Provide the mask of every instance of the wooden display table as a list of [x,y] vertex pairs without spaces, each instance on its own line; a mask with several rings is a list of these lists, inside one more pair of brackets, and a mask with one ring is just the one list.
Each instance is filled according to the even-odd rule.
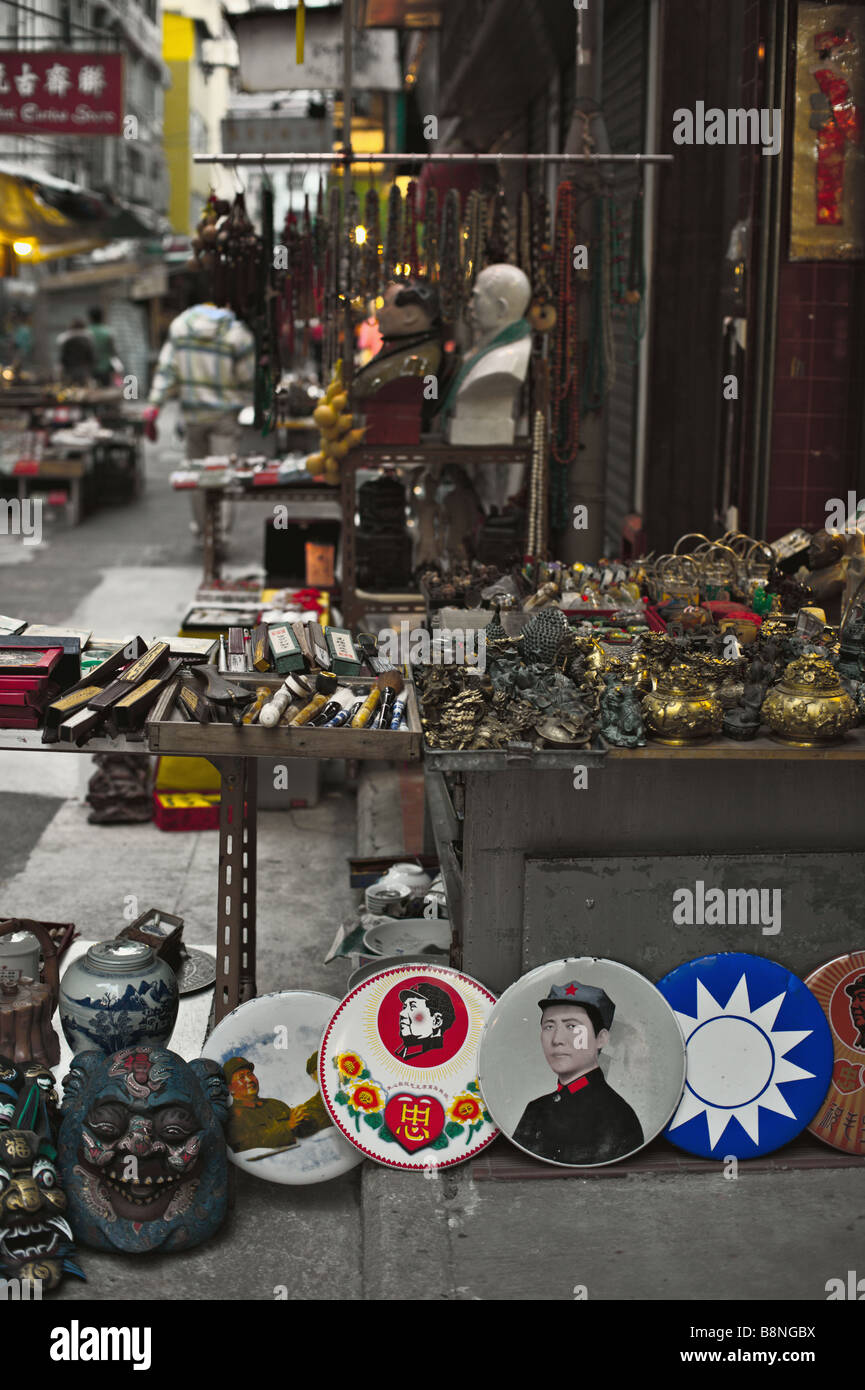
[[[220,807],[216,932],[217,973],[214,994],[214,1023],[240,1004],[256,995],[256,900],[257,758],[304,757],[390,758],[417,759],[420,754],[421,735],[413,689],[408,687],[406,714],[409,732],[332,729],[265,729],[260,727],[189,723],[161,717],[168,697],[159,700],[145,728],[145,740],[93,738],[80,748],[68,743],[42,744],[42,730],[0,729],[0,749],[26,752],[73,753],[88,755],[113,752],[148,756],[152,753],[205,757],[218,769],[222,780]],[[281,679],[256,675],[242,679],[251,684],[281,685]],[[345,683],[369,688],[371,681]]]
[[[862,902],[865,897],[865,801],[860,794],[865,766],[865,730],[856,729],[839,746],[798,750],[764,737],[748,745],[725,740],[688,748],[578,749],[521,754],[424,751],[428,833],[433,836],[445,879],[458,954],[454,962],[495,990],[502,990],[528,969],[559,957],[588,954],[615,958],[656,980],[683,961],[713,951],[748,951],[778,960],[799,975],[862,944]],[[674,923],[674,893],[685,888],[698,897],[697,883],[722,889],[727,902],[735,891],[768,889],[767,904],[779,902],[781,922]]]

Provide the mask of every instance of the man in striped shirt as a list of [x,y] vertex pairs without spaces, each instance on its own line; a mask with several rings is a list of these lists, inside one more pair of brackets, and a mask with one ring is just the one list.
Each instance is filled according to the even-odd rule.
[[[168,396],[178,396],[188,459],[198,459],[214,454],[226,454],[238,451],[241,434],[237,413],[252,400],[256,364],[254,336],[229,308],[203,302],[192,304],[172,321],[160,355],[149,397],[151,421]],[[203,499],[195,492],[192,497],[194,515],[193,530],[200,531],[203,514]]]

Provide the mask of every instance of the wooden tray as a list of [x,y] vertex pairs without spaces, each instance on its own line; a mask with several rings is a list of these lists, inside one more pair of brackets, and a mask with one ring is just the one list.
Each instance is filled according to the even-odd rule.
[[[217,757],[301,757],[397,760],[420,760],[422,735],[414,687],[408,682],[405,689],[407,731],[336,728],[265,728],[258,724],[239,727],[229,723],[188,723],[175,709],[169,718],[161,717],[164,701],[158,701],[145,727],[145,737],[151,752],[166,755]],[[226,677],[231,681],[254,688],[262,684],[277,690],[284,680],[280,676],[251,674]],[[347,678],[341,683],[364,697],[375,682],[369,678]]]

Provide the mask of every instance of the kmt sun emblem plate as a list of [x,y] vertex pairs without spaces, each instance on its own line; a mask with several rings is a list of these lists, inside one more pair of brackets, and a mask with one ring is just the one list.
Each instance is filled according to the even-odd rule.
[[336,1127],[364,1154],[388,1166],[410,1169],[450,1166],[472,1157],[492,1141],[498,1132],[482,1099],[477,1078],[480,1038],[496,997],[470,977],[445,966],[407,965],[380,972],[359,984],[343,1001],[324,1033],[319,1060],[319,1088]]
[[852,1154],[865,1154],[865,950],[833,959],[816,970],[804,981],[822,1007],[831,1029],[835,1058],[829,1091],[809,1127],[811,1133],[831,1146]]

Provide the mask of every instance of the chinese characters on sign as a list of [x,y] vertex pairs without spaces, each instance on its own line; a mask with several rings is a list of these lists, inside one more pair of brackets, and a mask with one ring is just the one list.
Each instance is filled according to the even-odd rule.
[[111,136],[122,134],[123,110],[123,56],[117,53],[43,51],[26,53],[0,50],[0,133],[42,133]]

